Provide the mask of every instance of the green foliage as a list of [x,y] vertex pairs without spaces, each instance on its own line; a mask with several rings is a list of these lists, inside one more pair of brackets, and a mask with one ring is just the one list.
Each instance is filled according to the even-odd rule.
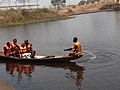
[[8,26],[21,25],[27,24],[31,23],[44,22],[52,21],[62,19],[67,17],[59,15],[53,11],[48,10],[50,9],[44,8],[42,9],[27,9],[29,10],[25,9],[20,9],[16,10],[12,9],[3,11],[0,11],[0,27]]
[[2,9],[0,12],[0,16],[4,16],[5,14],[5,13]]
[[41,9],[44,10],[42,11],[46,13],[50,11],[46,8]]
[[29,12],[27,10],[23,9],[21,12],[23,16],[29,16]]
[[42,13],[42,12],[47,13],[51,12],[49,9],[45,8],[41,9],[37,9],[37,12]]

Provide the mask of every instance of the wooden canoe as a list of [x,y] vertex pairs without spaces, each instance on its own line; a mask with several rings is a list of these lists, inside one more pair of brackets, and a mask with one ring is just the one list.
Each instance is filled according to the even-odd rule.
[[6,61],[10,62],[14,62],[12,61],[17,62],[69,62],[69,61],[81,58],[83,55],[77,56],[70,56],[66,55],[60,56],[48,57],[50,56],[44,56],[36,55],[35,58],[27,58],[15,57],[11,56],[7,57],[4,55],[3,51],[0,51],[0,62],[8,62]]

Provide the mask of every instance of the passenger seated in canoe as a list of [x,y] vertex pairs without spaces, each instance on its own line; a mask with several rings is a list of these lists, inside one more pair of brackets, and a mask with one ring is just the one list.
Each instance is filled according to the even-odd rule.
[[69,48],[64,50],[65,51],[73,51],[69,53],[69,56],[78,56],[82,55],[82,51],[80,42],[78,42],[78,38],[76,37],[73,38],[74,45],[73,46]]
[[10,42],[7,42],[5,46],[3,48],[5,57],[6,56],[12,56],[13,55],[12,51],[13,53],[13,47],[12,47]]
[[14,56],[16,57],[20,57],[19,53],[20,49],[19,45],[18,44],[17,39],[13,39],[13,43],[12,41],[11,45],[13,48]]
[[31,53],[31,58],[34,58],[36,51],[35,52],[32,48],[32,44],[29,43],[28,40],[25,40],[24,43],[21,44],[24,49],[26,49],[26,52],[24,53]]
[[24,45],[25,44],[21,44],[19,53],[21,57],[22,54],[27,52],[26,46],[25,48]]

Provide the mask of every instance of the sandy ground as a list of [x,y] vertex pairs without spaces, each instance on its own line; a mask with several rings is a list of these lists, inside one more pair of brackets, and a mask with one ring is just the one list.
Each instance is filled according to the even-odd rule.
[[8,84],[3,80],[0,80],[0,90],[15,90],[13,87]]
[[82,5],[78,6],[80,5],[66,7],[64,8],[59,9],[57,12],[58,14],[63,15],[67,15],[80,14],[88,13],[93,12],[98,12],[99,11],[102,6],[103,8],[103,4],[104,5],[107,3],[100,2],[98,3],[91,3],[86,5]]

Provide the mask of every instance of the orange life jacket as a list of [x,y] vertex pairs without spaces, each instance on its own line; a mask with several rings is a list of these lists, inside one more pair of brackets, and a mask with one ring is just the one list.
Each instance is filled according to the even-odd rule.
[[6,48],[6,54],[10,54],[12,50],[12,46],[9,47],[6,45],[2,48]]
[[[19,51],[19,48],[13,43],[11,43],[12,48],[13,46],[13,51]],[[17,44],[18,46],[18,43]]]
[[19,53],[22,54],[27,52],[27,51],[26,47],[20,47],[20,49]]
[[25,52],[30,52],[31,50],[31,44],[27,44],[29,45],[27,47],[25,43],[24,45],[24,49],[25,47],[27,51]]
[[77,54],[82,54],[82,50],[81,47],[80,42],[76,42],[74,45],[76,55]]
[[[17,46],[12,42],[11,45],[13,47]],[[18,43],[17,44],[18,46]]]

